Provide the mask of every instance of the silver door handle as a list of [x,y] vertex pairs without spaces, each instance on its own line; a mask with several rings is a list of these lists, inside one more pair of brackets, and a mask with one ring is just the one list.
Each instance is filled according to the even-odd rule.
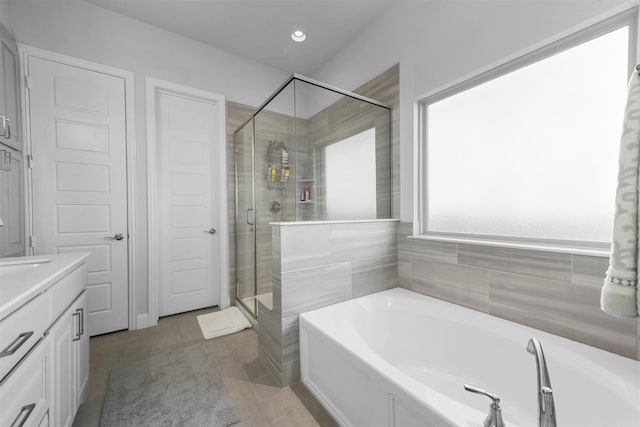
[[35,403],[31,403],[33,404],[26,405],[22,407],[18,415],[11,424],[11,427],[22,427],[30,416],[36,405]]
[[113,240],[122,240],[124,239],[124,235],[122,233],[118,233],[111,237],[104,237],[104,239]]
[[0,358],[1,358],[13,355],[23,344],[25,344],[34,333],[33,331],[30,331],[19,334],[17,338],[8,345],[5,349],[0,352]]
[[77,309],[80,313],[79,326],[80,324],[80,336],[84,335],[84,308],[81,308]]
[[12,156],[11,152],[4,150],[0,150],[0,171],[11,171]]
[[208,233],[212,235],[216,233],[216,232],[215,228],[210,228],[212,229],[206,230],[203,232]]
[[247,208],[246,219],[246,223],[249,225],[254,225],[254,223],[249,221],[249,214],[250,212],[254,212],[254,210],[253,208],[249,208],[248,210]]
[[78,323],[77,332],[75,332],[75,324],[74,327],[74,337],[71,341],[78,341],[81,339],[80,326],[81,319],[80,317],[80,313],[78,309],[77,308],[73,314],[72,312],[72,317],[75,318],[77,317]]
[[0,120],[2,121],[2,132],[0,135],[2,137],[4,137],[8,139],[11,139],[11,134],[10,119],[5,116],[0,116]]

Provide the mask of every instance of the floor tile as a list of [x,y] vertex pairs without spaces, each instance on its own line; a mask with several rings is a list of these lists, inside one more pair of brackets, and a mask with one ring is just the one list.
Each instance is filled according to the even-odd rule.
[[161,318],[157,326],[137,331],[123,331],[90,338],[91,357],[89,390],[87,399],[80,407],[73,424],[74,427],[99,427],[110,370],[159,354],[202,342],[213,359],[231,398],[240,412],[241,421],[233,427],[333,427],[337,424],[301,382],[285,388],[278,387],[276,381],[258,359],[257,333],[252,328],[235,334],[204,341],[196,319],[197,315],[208,313],[212,309],[205,309]]

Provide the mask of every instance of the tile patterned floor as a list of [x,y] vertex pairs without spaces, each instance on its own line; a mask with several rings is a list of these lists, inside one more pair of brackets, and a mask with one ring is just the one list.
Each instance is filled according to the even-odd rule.
[[90,427],[99,426],[110,370],[148,357],[205,341],[207,349],[214,360],[230,395],[240,413],[241,421],[233,427],[286,427],[337,426],[333,419],[300,382],[289,387],[280,388],[258,359],[256,330],[252,329],[210,340],[204,340],[196,320],[197,315],[212,311],[210,308],[161,318],[158,326],[137,331],[124,331],[90,338],[91,359],[90,366],[90,381],[87,400],[80,408],[73,424],[74,427]]

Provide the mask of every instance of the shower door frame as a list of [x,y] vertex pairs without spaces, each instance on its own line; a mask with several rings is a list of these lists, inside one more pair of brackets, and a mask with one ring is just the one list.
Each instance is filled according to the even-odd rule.
[[[234,156],[235,204],[235,268],[236,284],[235,301],[241,305],[243,309],[257,319],[257,304],[255,298],[257,294],[257,244],[256,237],[257,231],[255,222],[257,217],[255,209],[256,192],[255,183],[255,114],[246,121],[234,131]],[[238,226],[241,217],[239,212],[238,157],[240,150],[238,147],[237,136],[239,131],[249,124],[250,122],[252,126],[250,147],[251,153],[251,198],[251,208],[253,219],[252,245],[253,255],[253,309],[249,308],[239,296],[239,258],[238,254],[239,240]],[[247,211],[245,222],[249,226],[247,219],[249,216]]]
[[[241,305],[243,309],[249,312],[254,318],[258,318],[256,297],[258,288],[257,249],[256,201],[255,149],[256,139],[255,117],[292,82],[299,81],[348,97],[356,99],[389,110],[389,171],[390,189],[393,185],[393,158],[392,154],[393,134],[391,113],[392,106],[365,96],[333,86],[299,74],[293,73],[261,104],[253,114],[234,131],[235,177],[235,206],[236,222],[235,239],[236,289],[235,301]],[[253,274],[253,282],[254,310],[250,310],[242,300],[238,297],[239,273],[238,262],[238,231],[237,233],[239,214],[238,209],[239,205],[238,198],[239,191],[238,184],[238,149],[236,136],[248,123],[252,123],[251,160],[252,168],[252,208],[254,228],[253,233],[253,253],[254,257]],[[295,102],[295,85],[294,87],[294,104]],[[295,117],[295,105],[294,107],[294,119]],[[389,211],[390,217],[393,212]]]

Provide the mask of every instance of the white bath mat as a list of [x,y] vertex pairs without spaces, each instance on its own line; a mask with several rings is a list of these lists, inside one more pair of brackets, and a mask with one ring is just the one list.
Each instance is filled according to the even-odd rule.
[[197,320],[205,339],[209,339],[237,332],[252,327],[250,323],[236,306],[231,306],[229,308],[219,311],[197,316]]

